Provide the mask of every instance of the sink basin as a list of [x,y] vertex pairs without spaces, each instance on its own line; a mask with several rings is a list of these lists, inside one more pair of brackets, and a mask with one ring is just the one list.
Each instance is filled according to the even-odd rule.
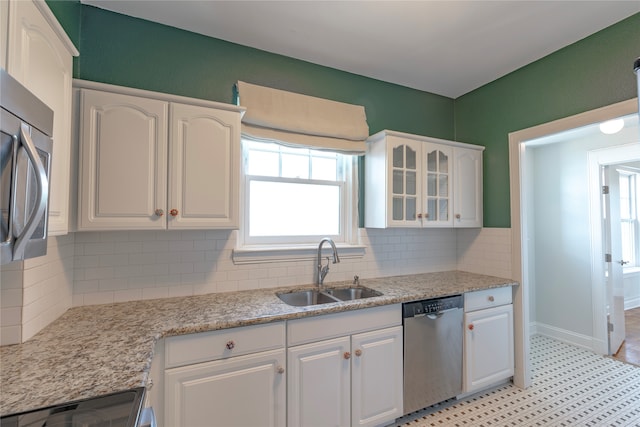
[[326,293],[315,290],[308,290],[306,291],[301,291],[286,293],[280,293],[276,295],[284,302],[289,305],[296,306],[305,306],[323,304],[337,302],[342,301]]
[[348,288],[339,288],[329,289],[325,292],[343,301],[355,300],[364,298],[368,298],[382,295],[383,294],[372,289],[367,288],[363,287],[352,287]]
[[373,297],[383,295],[379,292],[365,287],[353,287],[349,288],[330,288],[323,291],[318,291],[317,289],[300,291],[285,293],[278,293],[277,296],[284,302],[289,305],[296,306],[306,306],[354,300]]

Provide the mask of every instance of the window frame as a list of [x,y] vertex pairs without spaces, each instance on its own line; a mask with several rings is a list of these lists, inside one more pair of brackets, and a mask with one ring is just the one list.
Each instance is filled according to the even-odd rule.
[[620,178],[625,177],[629,180],[629,194],[627,195],[629,199],[629,207],[630,211],[628,214],[629,218],[623,218],[622,211],[620,216],[621,228],[623,223],[628,223],[632,234],[631,243],[631,258],[628,263],[623,266],[624,269],[636,269],[640,267],[640,197],[638,197],[640,181],[640,171],[621,168],[618,171]]

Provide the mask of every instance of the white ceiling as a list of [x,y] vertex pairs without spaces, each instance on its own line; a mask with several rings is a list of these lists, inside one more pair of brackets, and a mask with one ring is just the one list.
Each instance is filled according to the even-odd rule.
[[[640,11],[640,1],[583,1],[577,0],[557,1],[456,1],[285,1],[89,0],[80,0],[84,3],[240,44],[377,79],[453,98],[460,96]],[[629,73],[635,58],[629,58]]]

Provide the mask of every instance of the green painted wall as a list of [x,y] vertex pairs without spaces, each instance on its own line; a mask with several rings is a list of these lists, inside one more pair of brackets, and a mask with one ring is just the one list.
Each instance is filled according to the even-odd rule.
[[633,62],[640,54],[640,14],[636,14],[606,29],[554,53],[459,98],[455,102],[455,117],[456,139],[486,146],[484,154],[484,225],[488,227],[510,227],[510,209],[508,157],[508,133],[636,97],[637,93],[636,77],[633,72]]
[[631,70],[633,60],[640,55],[640,13],[520,69],[455,100],[219,40],[80,4],[78,0],[46,0],[82,54],[74,63],[74,76],[78,78],[225,102],[233,102],[233,84],[238,80],[365,106],[371,133],[387,129],[462,141],[487,146],[484,155],[484,225],[488,227],[510,227],[508,156],[508,133],[631,98],[636,96],[635,78]]
[[233,102],[233,84],[239,80],[339,101],[364,105],[372,134],[385,128],[449,139],[453,138],[453,100],[448,98],[352,74],[181,30],[83,5],[81,17],[80,64],[77,78],[225,102]]

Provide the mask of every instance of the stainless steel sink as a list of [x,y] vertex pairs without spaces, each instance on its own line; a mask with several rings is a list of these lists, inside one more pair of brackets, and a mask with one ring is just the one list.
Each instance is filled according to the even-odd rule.
[[358,299],[374,297],[383,295],[381,293],[372,289],[367,288],[363,287],[352,287],[348,288],[340,288],[328,289],[327,293],[334,296],[343,301],[355,300]]
[[342,301],[333,296],[323,292],[319,292],[318,290],[308,290],[306,291],[301,291],[286,293],[280,293],[276,295],[284,302],[289,305],[296,306],[305,306],[323,304]]
[[306,306],[322,304],[355,300],[364,298],[368,298],[383,295],[379,292],[365,287],[352,287],[348,288],[328,288],[321,291],[316,289],[284,293],[278,293],[277,296],[284,302],[289,305],[296,306]]

